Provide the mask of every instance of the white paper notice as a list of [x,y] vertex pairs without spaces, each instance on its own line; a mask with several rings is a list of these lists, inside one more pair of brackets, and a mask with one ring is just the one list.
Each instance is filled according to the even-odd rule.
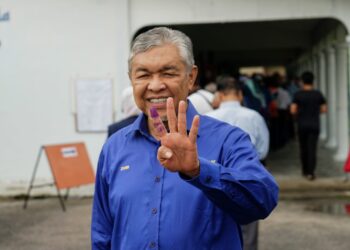
[[78,156],[78,152],[76,147],[63,147],[65,148],[61,148],[61,153],[63,158],[73,158]]
[[112,80],[108,79],[93,80],[89,79],[85,80],[81,79],[76,82],[76,94],[77,116],[77,128],[79,132],[102,132],[107,130],[107,126],[113,122],[113,115]]

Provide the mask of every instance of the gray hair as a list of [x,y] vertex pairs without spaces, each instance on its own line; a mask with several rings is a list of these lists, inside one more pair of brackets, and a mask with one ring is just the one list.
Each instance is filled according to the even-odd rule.
[[176,46],[179,50],[180,55],[188,70],[191,70],[194,64],[194,58],[193,54],[192,43],[189,37],[180,31],[171,29],[166,27],[157,27],[140,34],[136,37],[132,44],[129,58],[128,62],[129,68],[129,73],[131,70],[131,64],[133,59],[137,54],[145,52],[152,48],[157,46],[161,46],[167,44],[172,44]]

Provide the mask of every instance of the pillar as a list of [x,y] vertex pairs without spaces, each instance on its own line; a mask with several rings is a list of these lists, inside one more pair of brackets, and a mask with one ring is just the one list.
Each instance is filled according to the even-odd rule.
[[327,140],[326,147],[331,148],[335,148],[337,144],[337,123],[338,125],[337,119],[336,88],[336,58],[334,46],[330,46],[327,50],[327,83],[328,87],[327,104],[328,108],[327,121],[328,126],[327,135]]
[[[326,96],[326,66],[325,55],[323,51],[320,51],[318,55],[319,59],[319,66],[318,75],[320,90],[324,96],[325,94]],[[325,140],[327,137],[327,122],[326,117],[323,113],[320,118],[321,122],[320,131],[320,138],[321,140]]]
[[348,74],[347,70],[348,64],[348,46],[346,42],[336,45],[336,70],[337,94],[337,107],[338,119],[337,123],[338,141],[338,147],[334,159],[337,161],[345,161],[347,157],[348,153],[349,143],[349,132],[348,128],[349,124],[348,107]]

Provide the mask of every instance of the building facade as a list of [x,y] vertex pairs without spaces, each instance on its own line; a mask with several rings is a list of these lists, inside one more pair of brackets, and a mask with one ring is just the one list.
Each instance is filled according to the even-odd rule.
[[[94,166],[107,135],[102,132],[78,132],[76,124],[77,115],[75,85],[78,79],[110,79],[113,83],[113,109],[117,120],[120,116],[120,93],[129,83],[127,63],[130,42],[139,31],[147,27],[162,25],[178,27],[192,34],[195,45],[203,51],[218,48],[213,52],[217,58],[230,56],[240,58],[234,63],[247,65],[272,60],[276,47],[281,55],[269,64],[283,64],[297,74],[307,69],[316,73],[317,87],[326,95],[329,105],[329,113],[322,118],[321,138],[326,142],[327,147],[334,149],[334,158],[342,162],[347,158],[349,146],[349,55],[350,1],[338,0],[278,0],[249,0],[179,0],[175,1],[153,0],[146,1],[140,0],[48,0],[1,0],[0,5],[0,171],[0,194],[21,194],[25,191],[32,172],[39,149],[43,145],[47,145],[80,141],[85,142]],[[51,180],[51,174],[45,158],[40,164],[37,176],[39,181]],[[263,27],[259,30],[254,30],[255,34],[260,34],[254,43],[238,39],[252,33],[247,31],[247,27]],[[197,31],[197,27],[212,29],[213,35]],[[224,29],[224,34],[215,33],[219,29]],[[225,43],[223,37],[229,38],[230,43]],[[268,34],[271,40],[266,40],[264,34]],[[236,30],[230,35],[231,28]],[[240,55],[240,51],[248,52]]]

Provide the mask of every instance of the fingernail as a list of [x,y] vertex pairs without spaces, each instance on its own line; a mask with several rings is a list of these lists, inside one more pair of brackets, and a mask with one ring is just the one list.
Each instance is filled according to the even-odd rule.
[[172,152],[168,151],[166,153],[165,151],[165,156],[168,160],[169,159],[172,157]]

